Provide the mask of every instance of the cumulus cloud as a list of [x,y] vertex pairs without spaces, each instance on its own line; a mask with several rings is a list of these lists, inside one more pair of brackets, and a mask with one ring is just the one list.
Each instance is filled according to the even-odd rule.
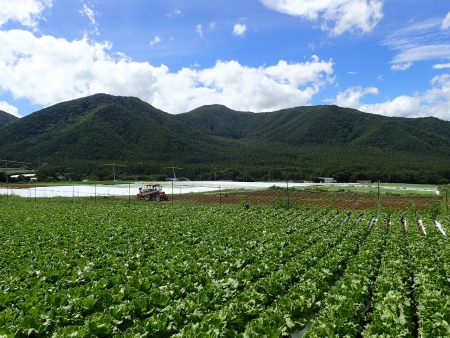
[[384,102],[371,104],[365,104],[360,101],[362,97],[368,94],[378,94],[378,88],[371,88],[353,87],[348,89],[344,92],[339,93],[335,99],[329,101],[343,107],[354,108],[365,112],[388,116],[413,117],[418,117],[433,116],[445,120],[450,120],[450,73],[434,77],[430,82],[431,88],[422,93],[417,93],[413,96],[403,95]]
[[17,107],[13,106],[8,103],[4,101],[0,101],[0,110],[1,110],[19,118],[22,117],[19,113]]
[[136,96],[158,108],[171,113],[181,113],[205,104],[221,103],[237,110],[266,111],[307,104],[325,85],[333,81],[333,60],[324,61],[315,56],[310,61],[301,63],[289,63],[282,61],[275,65],[255,68],[245,66],[236,61],[218,61],[213,67],[204,69],[184,68],[175,73],[169,71],[168,67],[164,65],[156,67],[146,62],[133,62],[123,54],[111,54],[112,44],[94,42],[84,38],[80,40],[69,41],[44,35],[37,37],[33,33],[21,30],[10,31],[0,31],[0,90],[11,93],[14,98],[25,98],[36,104],[45,106],[101,92],[115,95]]
[[4,24],[9,21],[15,21],[20,23],[21,25],[35,29],[37,26],[37,22],[41,17],[42,12],[46,9],[52,7],[52,0],[13,0],[15,1],[7,0],[0,0],[0,27]]
[[446,16],[441,25],[441,28],[444,29],[448,29],[450,26],[450,11]]
[[233,31],[233,35],[240,36],[244,36],[247,29],[246,25],[244,24],[240,24],[238,23],[234,25]]
[[334,35],[340,35],[347,31],[353,32],[354,30],[358,30],[364,33],[372,31],[377,24],[382,19],[383,15],[382,9],[383,5],[383,1],[379,0],[322,0],[318,1],[304,0],[259,0],[268,8],[293,16],[298,16],[311,21],[319,21],[322,29],[329,32]]
[[332,101],[332,103],[342,107],[346,107],[358,109],[361,105],[360,100],[364,95],[371,94],[378,95],[378,88],[372,87],[364,88],[359,86],[357,87],[352,87],[343,92],[338,93],[335,100]]

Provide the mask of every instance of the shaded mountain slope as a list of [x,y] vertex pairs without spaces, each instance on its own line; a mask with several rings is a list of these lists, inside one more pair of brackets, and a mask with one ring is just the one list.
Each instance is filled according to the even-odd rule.
[[11,157],[15,154],[20,154],[21,158],[50,157],[54,159],[69,158],[92,160],[120,159],[135,160],[151,158],[155,160],[162,160],[177,156],[180,152],[193,153],[200,153],[205,150],[221,146],[218,142],[203,134],[189,128],[171,118],[169,114],[158,110],[136,98],[117,97],[101,94],[59,104],[42,110],[25,117],[17,124],[4,126],[0,131],[0,143],[4,144],[6,152],[3,156]]
[[316,145],[363,147],[371,146],[387,150],[412,152],[429,152],[442,154],[450,154],[450,122],[431,118],[405,119],[407,118],[388,117],[365,113],[352,109],[330,106],[299,107],[272,112],[258,114],[232,111],[222,106],[205,106],[184,114],[177,115],[175,119],[213,136],[220,136],[226,138],[248,140],[270,143],[277,143],[295,146]]
[[1,110],[0,111],[0,127],[4,126],[5,125],[10,122],[12,122],[18,120],[18,118],[17,117],[5,112]]

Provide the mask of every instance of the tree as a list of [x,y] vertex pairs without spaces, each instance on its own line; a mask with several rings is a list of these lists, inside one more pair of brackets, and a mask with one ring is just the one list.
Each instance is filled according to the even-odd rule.
[[53,167],[49,164],[45,163],[39,167],[36,171],[36,176],[39,181],[59,180],[58,179],[57,174]]

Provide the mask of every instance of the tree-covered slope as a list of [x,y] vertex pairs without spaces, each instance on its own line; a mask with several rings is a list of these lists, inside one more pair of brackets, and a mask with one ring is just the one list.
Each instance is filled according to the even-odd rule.
[[158,110],[136,98],[118,97],[101,94],[59,104],[34,113],[21,119],[20,123],[5,126],[0,132],[0,143],[4,145],[2,157],[9,157],[18,156],[22,159],[32,159],[37,156],[56,159],[67,158],[93,160],[135,160],[139,161],[168,159],[183,153],[188,157],[206,151],[214,150],[221,145],[216,141],[207,136],[172,119],[168,114]]
[[1,110],[0,111],[0,128],[8,123],[13,121],[18,120],[18,118],[12,115]]
[[239,139],[246,137],[251,132],[250,128],[255,119],[256,114],[249,112],[234,111],[222,105],[206,105],[193,110],[188,113],[173,115],[173,119],[179,121],[208,135],[215,136],[221,136],[226,138]]
[[365,113],[356,110],[332,106],[315,106],[291,108],[278,111],[258,114],[245,112],[236,112],[222,106],[204,106],[190,112],[176,116],[175,119],[210,135],[234,139],[250,140],[267,143],[276,143],[296,146],[317,145],[340,146],[363,148],[368,146],[386,150],[406,152],[429,152],[439,154],[450,154],[450,122],[439,120],[435,118],[423,118],[411,119],[383,116]]

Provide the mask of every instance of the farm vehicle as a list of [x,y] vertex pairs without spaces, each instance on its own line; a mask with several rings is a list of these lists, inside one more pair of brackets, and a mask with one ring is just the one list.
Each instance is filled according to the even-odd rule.
[[154,201],[168,201],[168,197],[162,189],[162,186],[158,184],[148,184],[143,187],[139,188],[139,192],[137,195],[137,199],[139,200]]

